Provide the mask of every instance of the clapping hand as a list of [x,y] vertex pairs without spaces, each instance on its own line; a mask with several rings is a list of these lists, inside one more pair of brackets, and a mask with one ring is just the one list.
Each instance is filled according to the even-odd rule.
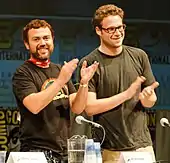
[[154,89],[158,87],[159,85],[159,83],[155,81],[154,83],[149,86],[145,87],[139,95],[139,98],[140,100],[147,99],[153,94],[154,94]]
[[99,63],[95,61],[93,64],[87,67],[87,61],[84,61],[82,65],[80,73],[81,77],[80,83],[83,84],[87,84],[90,79],[92,78],[98,67]]
[[127,92],[128,96],[128,99],[130,99],[136,94],[138,89],[141,88],[141,84],[147,79],[145,77],[141,76],[140,77],[138,76],[137,78],[130,86],[127,90],[128,94]]
[[67,83],[70,79],[73,73],[77,67],[77,65],[79,61],[78,59],[72,59],[72,60],[68,62],[64,62],[63,68],[62,66],[59,76],[58,77],[59,81],[60,79],[63,83]]

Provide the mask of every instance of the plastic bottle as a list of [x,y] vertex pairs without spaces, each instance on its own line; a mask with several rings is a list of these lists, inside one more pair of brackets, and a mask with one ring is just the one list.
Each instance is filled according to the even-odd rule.
[[102,163],[102,159],[101,150],[100,142],[94,142],[94,146],[96,154],[96,163]]
[[85,154],[84,163],[96,163],[96,154],[94,146],[94,142],[93,139],[86,139],[85,144]]

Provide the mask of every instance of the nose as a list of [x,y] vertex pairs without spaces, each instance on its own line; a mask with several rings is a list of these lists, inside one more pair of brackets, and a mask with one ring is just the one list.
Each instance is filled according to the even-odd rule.
[[43,39],[44,38],[40,39],[40,44],[41,46],[46,44],[45,40]]

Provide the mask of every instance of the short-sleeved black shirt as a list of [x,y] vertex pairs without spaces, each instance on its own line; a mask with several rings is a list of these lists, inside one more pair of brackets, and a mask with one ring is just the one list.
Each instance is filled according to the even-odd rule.
[[[86,56],[80,61],[80,66],[84,60],[88,60],[87,61],[90,66],[94,61],[99,61],[99,67],[92,79],[89,83],[89,92],[96,92],[97,99],[106,98],[120,93],[124,91],[135,81],[137,77],[142,75],[146,77],[146,81],[142,85],[140,89],[136,95],[131,99],[111,110],[94,116],[94,121],[98,122],[105,128],[106,132],[106,137],[104,142],[102,146],[107,149],[118,150],[129,150],[147,146],[152,144],[150,134],[147,125],[147,116],[142,105],[138,99],[139,92],[145,87],[151,84],[155,81],[147,55],[143,50],[136,48],[128,46],[123,46],[123,50],[119,55],[115,56],[109,56],[104,54],[97,49],[96,49]],[[93,133],[93,137],[100,141],[102,140],[103,134],[101,130],[95,129]]]
[[67,152],[67,139],[69,135],[70,131],[69,101],[68,98],[69,94],[73,93],[76,91],[71,81],[70,81],[61,89],[53,100],[53,101],[49,103],[46,107],[37,114],[31,113],[23,104],[23,99],[30,94],[39,92],[45,89],[58,77],[60,70],[61,66],[50,62],[49,68],[42,68],[38,67],[30,62],[27,61],[17,69],[13,77],[13,91],[15,95],[18,106],[20,110],[21,118],[21,150],[26,151],[29,149],[36,148],[49,149],[61,155],[65,155]]

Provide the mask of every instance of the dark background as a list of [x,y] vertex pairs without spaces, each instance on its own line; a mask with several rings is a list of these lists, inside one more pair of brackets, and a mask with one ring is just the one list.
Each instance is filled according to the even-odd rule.
[[124,9],[125,13],[125,18],[128,19],[135,19],[156,20],[165,21],[170,20],[170,9],[169,11],[170,1],[168,0],[164,0],[160,1],[156,0],[47,0],[49,1],[41,0],[1,0],[0,3],[0,16],[8,14],[16,15],[20,15],[25,16],[23,15],[50,16],[57,16],[78,17],[83,17],[87,18],[92,16],[96,8],[97,8],[101,5],[111,3],[113,3]]

